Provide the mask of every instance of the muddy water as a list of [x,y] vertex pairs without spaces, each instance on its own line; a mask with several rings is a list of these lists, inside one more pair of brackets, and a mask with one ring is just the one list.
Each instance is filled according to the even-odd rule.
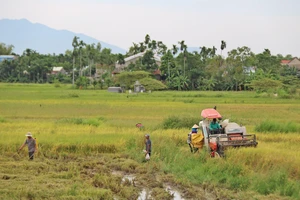
[[172,196],[173,194],[174,200],[183,200],[185,199],[181,197],[181,193],[179,191],[175,190],[169,185],[164,185],[165,188],[167,192],[169,192]]
[[[185,199],[181,197],[181,193],[173,188],[169,185],[164,185],[165,190],[175,198],[172,199],[177,200],[183,200]],[[146,200],[151,198],[151,190],[147,188],[143,188],[139,195],[138,200]],[[122,182],[125,182],[127,180],[131,182],[133,185],[136,176],[132,174],[124,174],[122,178]],[[121,172],[114,172],[111,174],[120,175],[123,173]]]
[[[112,171],[112,175],[114,175],[122,177],[121,181],[123,182],[123,183],[128,181],[133,185],[141,190],[140,194],[139,192],[138,200],[144,200],[151,199],[151,195],[152,189],[139,184],[139,181],[136,174],[127,174],[121,171]],[[200,199],[213,200],[217,199],[217,198],[216,194],[212,193],[212,191],[208,191],[200,187],[193,188],[197,191],[198,195],[197,197],[191,197],[191,199]],[[170,195],[172,195],[174,200],[184,200],[183,196],[181,191],[180,191],[175,187],[170,184],[165,183],[164,182],[163,187]]]

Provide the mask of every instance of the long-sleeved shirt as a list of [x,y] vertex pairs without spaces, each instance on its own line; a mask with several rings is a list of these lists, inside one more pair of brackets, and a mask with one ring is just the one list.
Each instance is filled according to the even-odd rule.
[[32,139],[26,139],[24,143],[25,144],[28,146],[28,152],[35,152],[36,147],[36,143],[35,139],[31,138]]
[[211,129],[209,130],[213,130],[220,129],[221,128],[219,124],[216,122],[217,123],[211,122],[209,128]]

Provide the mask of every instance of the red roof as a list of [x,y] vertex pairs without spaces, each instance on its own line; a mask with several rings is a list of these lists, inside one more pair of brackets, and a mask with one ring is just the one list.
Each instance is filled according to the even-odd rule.
[[204,109],[203,111],[202,109],[201,115],[203,118],[207,118],[211,119],[216,118],[222,118],[222,117],[217,110],[213,109]]
[[290,61],[291,60],[281,60],[281,64],[288,64]]

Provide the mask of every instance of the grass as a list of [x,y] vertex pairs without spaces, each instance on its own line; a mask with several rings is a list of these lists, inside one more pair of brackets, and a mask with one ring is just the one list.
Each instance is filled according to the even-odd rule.
[[[0,199],[39,199],[43,198],[84,199],[92,198],[97,199],[136,199],[143,188],[151,189],[153,195],[158,198],[173,199],[164,189],[160,180],[176,185],[185,195],[186,199],[199,199],[206,195],[207,198],[232,199],[295,199],[299,199],[300,161],[299,148],[300,99],[280,99],[273,97],[257,97],[257,93],[247,92],[175,92],[171,91],[146,93],[136,95],[111,93],[97,90],[75,90],[69,85],[56,86],[52,85],[20,84],[0,84],[0,126],[0,152],[2,156],[0,160]],[[248,133],[256,133],[259,144],[257,148],[227,149],[225,159],[212,159],[204,149],[195,154],[191,154],[186,143],[187,135],[192,125],[199,122],[201,110],[215,106],[223,117],[245,125]],[[34,162],[27,161],[27,150],[17,154],[16,150],[23,142],[28,131],[32,132],[39,142],[39,152]],[[153,154],[150,162],[144,163],[142,149],[144,148],[143,137],[145,133],[150,133],[153,145]],[[112,175],[112,170],[135,174],[137,184],[120,181],[121,177]],[[139,121],[145,127],[141,130],[134,127]],[[33,173],[36,179],[30,178]]]
[[272,132],[289,133],[293,132],[296,133],[300,133],[300,125],[294,122],[280,123],[273,121],[267,120],[260,123],[260,124],[255,127],[255,131],[260,132]]

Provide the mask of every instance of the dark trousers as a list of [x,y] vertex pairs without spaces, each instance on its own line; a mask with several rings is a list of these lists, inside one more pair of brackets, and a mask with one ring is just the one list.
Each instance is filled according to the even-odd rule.
[[33,160],[34,156],[34,152],[29,152],[29,159],[32,160]]

